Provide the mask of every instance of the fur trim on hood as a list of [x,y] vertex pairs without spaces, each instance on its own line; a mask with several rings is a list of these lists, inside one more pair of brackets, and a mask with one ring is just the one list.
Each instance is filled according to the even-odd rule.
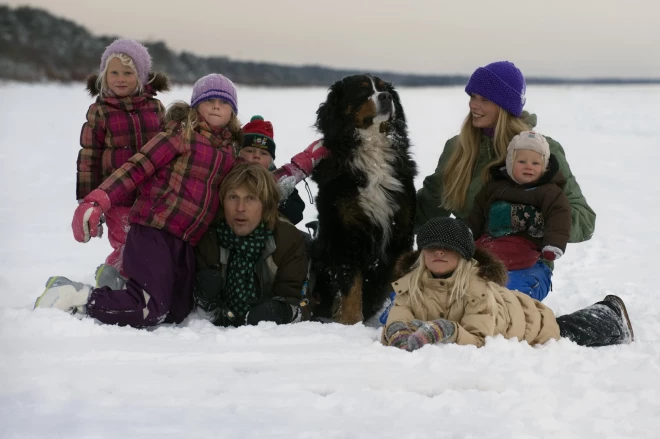
[[[494,255],[488,251],[477,247],[474,254],[473,259],[477,260],[479,267],[478,275],[488,281],[494,282],[502,286],[506,286],[508,279],[508,272],[504,264]],[[412,269],[420,254],[419,250],[405,253],[399,258],[395,267],[395,275],[397,279],[403,277]]]
[[[167,75],[163,73],[155,73],[151,72],[149,75],[149,82],[145,87],[150,87],[154,93],[161,92],[165,92],[169,91],[171,85],[169,79]],[[100,91],[97,86],[98,74],[93,74],[87,78],[86,87],[87,91],[89,92],[90,96],[94,97],[98,95]]]

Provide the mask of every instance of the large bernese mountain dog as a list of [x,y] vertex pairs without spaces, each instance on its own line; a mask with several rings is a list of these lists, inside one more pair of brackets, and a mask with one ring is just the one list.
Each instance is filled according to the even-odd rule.
[[415,200],[414,178],[417,172],[415,163],[410,156],[406,119],[398,94],[392,85],[375,76],[366,74],[346,77],[331,86],[326,101],[318,108],[316,127],[322,133],[325,145],[331,152],[330,157],[322,160],[311,174],[318,187],[316,203],[318,213],[318,231],[312,246],[313,271],[316,277],[314,289],[316,297],[321,299],[314,314],[350,325],[370,318],[381,308],[391,287],[394,267],[398,257],[412,249]]

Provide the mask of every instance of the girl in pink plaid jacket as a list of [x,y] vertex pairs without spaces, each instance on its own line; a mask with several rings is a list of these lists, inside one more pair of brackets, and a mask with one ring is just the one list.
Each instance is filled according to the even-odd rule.
[[[155,98],[156,92],[169,90],[169,81],[166,75],[150,73],[152,65],[148,50],[137,41],[126,39],[118,39],[108,46],[102,55],[99,73],[88,77],[87,88],[91,96],[99,96],[87,111],[87,120],[83,126],[80,138],[81,149],[77,161],[77,184],[76,197],[80,202],[157,134],[161,131],[165,110],[161,102]],[[108,231],[108,238],[113,250],[106,260],[106,264],[122,272],[123,251],[129,226],[128,216],[135,199],[135,194],[127,194],[113,204],[104,215]]]

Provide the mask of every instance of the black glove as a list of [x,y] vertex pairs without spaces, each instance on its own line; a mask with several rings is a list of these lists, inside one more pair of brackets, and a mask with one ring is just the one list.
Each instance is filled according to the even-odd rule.
[[236,326],[236,317],[234,313],[230,310],[225,307],[220,307],[210,312],[211,316],[211,320],[215,326],[220,326],[227,327],[232,326]]

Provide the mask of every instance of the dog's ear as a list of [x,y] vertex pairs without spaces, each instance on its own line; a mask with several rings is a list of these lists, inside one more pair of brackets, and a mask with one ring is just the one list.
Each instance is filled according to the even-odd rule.
[[405,113],[401,104],[399,95],[392,83],[387,82],[386,85],[387,90],[389,91],[393,99],[393,103],[395,108],[395,119],[404,122],[406,121]]
[[329,88],[329,92],[326,101],[322,103],[317,111],[317,117],[315,125],[320,132],[325,135],[336,131],[334,124],[336,125],[337,113],[341,111],[340,104],[345,93],[345,84],[342,78],[342,80],[336,82]]

